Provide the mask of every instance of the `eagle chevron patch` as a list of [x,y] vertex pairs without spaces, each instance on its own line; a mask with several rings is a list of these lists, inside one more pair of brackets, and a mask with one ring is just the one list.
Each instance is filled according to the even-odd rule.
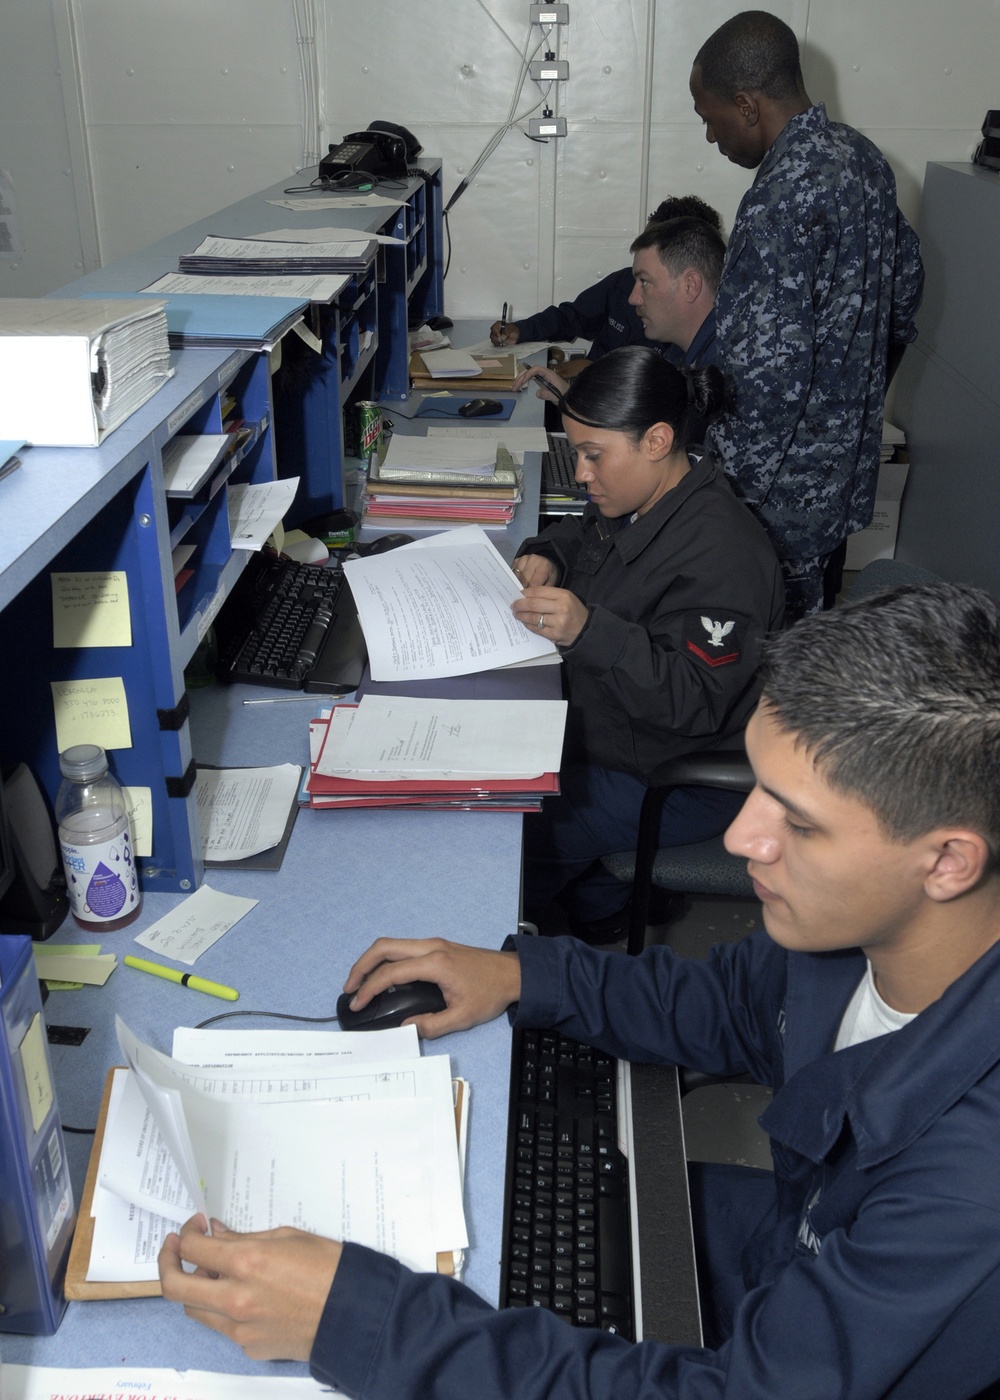
[[723,614],[716,616],[692,612],[685,615],[684,624],[684,641],[686,649],[701,662],[710,667],[714,668],[735,663],[740,659],[743,637],[743,619]]

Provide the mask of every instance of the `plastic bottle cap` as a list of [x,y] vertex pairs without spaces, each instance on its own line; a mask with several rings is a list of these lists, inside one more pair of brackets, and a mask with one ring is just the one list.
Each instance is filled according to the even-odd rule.
[[64,777],[72,781],[87,783],[103,775],[108,767],[105,751],[101,747],[91,744],[80,744],[61,752],[59,759],[61,772]]

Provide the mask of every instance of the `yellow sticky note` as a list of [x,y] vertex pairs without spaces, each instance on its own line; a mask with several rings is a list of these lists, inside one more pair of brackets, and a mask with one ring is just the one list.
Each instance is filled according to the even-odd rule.
[[84,743],[96,744],[107,750],[132,747],[127,701],[123,680],[119,677],[51,682],[55,718],[57,747],[60,752],[74,745]]
[[125,571],[51,573],[53,623],[53,647],[60,648],[114,646],[131,647],[132,635],[127,578]]
[[44,1120],[53,1101],[53,1094],[46,1049],[44,1026],[40,1011],[34,1017],[20,1044],[20,1058],[31,1114],[33,1131],[37,1132]]
[[33,948],[36,969],[39,979],[45,981],[50,991],[59,990],[81,990],[84,984],[79,981],[66,981],[48,976],[45,969],[47,960],[52,957],[65,955],[70,949],[75,957],[92,957],[100,954],[102,944],[53,945],[49,943],[43,944],[36,943]]
[[130,822],[133,852],[136,857],[150,857],[152,853],[153,814],[150,787],[125,786],[123,790]]

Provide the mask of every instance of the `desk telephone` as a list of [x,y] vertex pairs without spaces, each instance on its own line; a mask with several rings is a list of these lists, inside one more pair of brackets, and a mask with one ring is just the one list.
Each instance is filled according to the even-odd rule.
[[319,167],[320,179],[332,179],[348,172],[365,172],[377,176],[405,178],[408,172],[408,161],[419,153],[421,147],[409,131],[392,123],[374,123],[366,130],[347,135],[339,145],[330,145],[328,155],[321,160]]

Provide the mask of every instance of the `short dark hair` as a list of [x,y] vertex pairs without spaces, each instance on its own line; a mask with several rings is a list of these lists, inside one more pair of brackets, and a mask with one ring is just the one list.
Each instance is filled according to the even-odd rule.
[[697,195],[686,195],[675,197],[666,197],[650,214],[646,223],[661,223],[674,218],[691,217],[701,219],[723,236],[723,225],[721,215]]
[[563,414],[585,425],[625,433],[633,442],[639,442],[654,423],[667,422],[674,430],[678,449],[686,445],[688,424],[716,414],[724,405],[724,379],[716,365],[694,370],[678,368],[649,346],[633,345],[617,347],[599,358],[574,377],[558,405]]
[[663,223],[651,223],[631,244],[630,251],[634,253],[647,248],[655,248],[664,264],[675,278],[688,267],[694,267],[701,275],[712,292],[717,290],[721,278],[726,249],[726,245],[719,232],[703,220],[696,217],[672,218]]
[[802,744],[832,786],[867,803],[890,838],[907,841],[942,826],[960,825],[975,829],[989,844],[995,866],[1000,849],[1000,601],[971,586],[942,582],[893,589],[805,619],[767,641],[762,664],[762,705],[770,718]]
[[707,90],[725,98],[733,98],[738,91],[759,92],[773,99],[784,99],[794,96],[803,86],[798,43],[795,34],[787,24],[768,12],[753,10],[739,13],[721,26],[704,42],[694,61],[694,66],[700,68],[701,85]]

